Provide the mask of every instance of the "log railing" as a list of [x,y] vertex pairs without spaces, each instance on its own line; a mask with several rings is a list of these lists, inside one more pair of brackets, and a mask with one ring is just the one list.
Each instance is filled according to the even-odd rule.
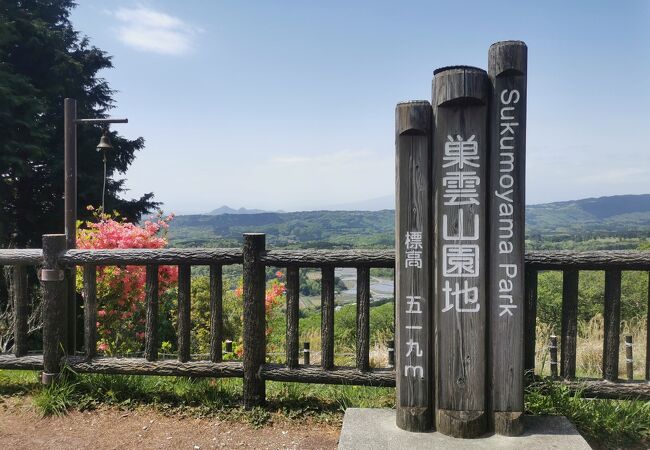
[[[263,234],[245,234],[243,249],[169,249],[65,250],[57,248],[56,240],[44,242],[44,250],[0,250],[0,265],[13,266],[15,318],[14,353],[0,355],[0,369],[42,369],[48,376],[63,363],[80,372],[149,375],[175,375],[199,377],[239,377],[244,379],[244,401],[248,407],[265,401],[265,380],[376,386],[395,386],[394,368],[370,368],[369,357],[370,268],[394,268],[394,252],[390,250],[267,250]],[[604,397],[634,397],[650,399],[650,384],[639,381],[632,383],[618,381],[618,361],[622,270],[650,271],[650,252],[621,251],[574,252],[566,251],[543,251],[526,254],[526,303],[525,364],[528,371],[535,370],[535,337],[538,272],[546,270],[560,270],[564,272],[559,378],[571,386],[584,388],[583,394]],[[96,316],[97,312],[96,267],[107,265],[146,265],[146,332],[143,358],[110,358],[97,355]],[[602,270],[606,272],[605,295],[605,337],[603,345],[603,381],[576,381],[576,359],[578,280],[580,270]],[[334,358],[334,268],[357,269],[356,367],[336,367]],[[320,268],[322,275],[321,303],[321,365],[300,364],[299,319],[299,268]],[[56,309],[62,292],[57,269],[83,266],[84,328],[84,356],[65,356],[54,340],[61,340],[67,325]],[[235,264],[244,266],[244,294],[243,361],[223,361],[222,266]],[[264,300],[266,267],[286,268],[286,364],[267,363],[265,328]],[[179,266],[178,309],[178,360],[159,360],[157,349],[158,329],[158,268],[161,264]],[[192,360],[190,352],[191,266],[210,266],[210,352],[208,360]],[[27,355],[27,301],[25,273],[27,266],[41,266],[44,291],[44,355]],[[645,379],[650,382],[650,336],[647,341]]]

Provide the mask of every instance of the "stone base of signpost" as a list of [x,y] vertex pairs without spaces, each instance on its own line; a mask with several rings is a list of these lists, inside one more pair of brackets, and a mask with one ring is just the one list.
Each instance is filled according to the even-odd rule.
[[449,437],[438,432],[416,433],[401,430],[396,425],[394,409],[348,408],[345,413],[338,450],[369,450],[401,448],[410,449],[446,449],[451,448],[455,450],[466,449],[552,449],[569,448],[573,450],[587,450],[591,448],[565,416],[524,416],[524,434],[517,437],[498,436],[493,434],[474,439],[460,439]]

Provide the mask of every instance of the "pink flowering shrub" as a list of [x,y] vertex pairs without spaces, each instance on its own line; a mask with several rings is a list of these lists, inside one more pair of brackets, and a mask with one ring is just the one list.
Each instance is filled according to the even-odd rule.
[[[108,354],[127,353],[141,350],[145,339],[145,290],[146,268],[142,266],[97,266],[97,303],[98,349]],[[124,221],[117,213],[111,215],[99,212],[94,215],[96,221],[88,221],[79,225],[77,236],[77,248],[85,249],[161,248],[167,246],[166,232],[173,215],[165,217],[159,216],[153,221],[148,220],[141,226]],[[159,266],[159,295],[178,282],[177,266]],[[77,289],[82,290],[82,269],[78,267],[77,276]],[[88,210],[95,210],[89,206]]]

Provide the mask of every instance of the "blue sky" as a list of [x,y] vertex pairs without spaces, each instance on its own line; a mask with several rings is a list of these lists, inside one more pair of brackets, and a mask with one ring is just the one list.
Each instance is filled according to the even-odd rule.
[[152,190],[167,212],[200,213],[221,206],[292,210],[317,209],[391,195],[394,189],[394,106],[401,100],[429,99],[433,68],[452,64],[487,65],[487,50],[495,40],[523,39],[529,46],[527,169],[527,204],[625,193],[650,193],[650,146],[647,135],[650,124],[650,1],[527,2],[523,1],[458,2],[374,1],[283,2],[82,0],[71,16],[74,26],[113,57],[114,68],[101,73],[118,92],[112,116],[129,117],[129,124],[116,126],[128,137],[144,136],[146,145],[127,174],[131,197]]

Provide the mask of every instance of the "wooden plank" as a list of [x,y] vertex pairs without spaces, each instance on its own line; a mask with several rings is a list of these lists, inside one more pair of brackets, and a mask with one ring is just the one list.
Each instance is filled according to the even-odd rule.
[[432,234],[431,213],[431,146],[432,108],[428,101],[399,102],[396,109],[396,188],[395,241],[396,245],[395,290],[396,385],[396,420],[398,427],[410,431],[419,432],[430,431],[433,427],[434,398],[433,393],[434,374],[433,369],[433,332],[431,318],[431,238]]
[[334,287],[334,266],[322,267],[321,274],[321,365],[323,369],[328,370],[334,368],[334,319],[335,305],[334,300],[335,296]]
[[617,269],[610,269],[605,272],[604,322],[603,368],[603,378],[610,381],[614,381],[618,380],[619,360],[620,328],[621,288],[621,271]]
[[50,281],[42,281],[43,298],[42,303],[43,325],[43,366],[42,383],[51,384],[60,373],[61,366],[60,361],[66,349],[67,320],[65,304],[66,300],[66,281],[62,275],[63,269],[58,260],[59,255],[65,251],[66,241],[65,235],[61,234],[43,236],[43,272],[47,274],[45,279]]
[[28,345],[27,341],[28,329],[28,288],[26,267],[22,265],[13,266],[13,297],[14,319],[14,356],[21,357],[27,355]]
[[524,322],[525,306],[524,283],[525,219],[526,94],[527,84],[527,47],[522,41],[504,41],[493,44],[489,50],[489,76],[492,86],[489,120],[490,133],[489,176],[488,200],[490,204],[488,225],[489,229],[488,285],[489,309],[488,317],[489,325],[488,356],[490,396],[490,402],[495,433],[514,437],[523,433],[524,389]]
[[145,340],[145,358],[149,361],[154,361],[158,359],[158,313],[159,307],[158,303],[159,288],[158,265],[153,264],[146,267],[145,295],[146,311]]
[[30,355],[18,357],[11,354],[0,354],[0,370],[43,370],[43,355]]
[[338,367],[327,370],[317,366],[300,366],[296,368],[290,368],[280,364],[266,364],[261,367],[260,375],[262,379],[275,381],[290,382],[313,383],[348,385],[359,385],[379,387],[391,387],[395,386],[395,372],[387,369],[375,369],[367,371],[362,371],[357,368],[347,367]]
[[178,325],[177,329],[178,337],[178,360],[182,362],[190,361],[191,325],[191,266],[188,264],[181,264],[178,268]]
[[216,363],[211,361],[191,361],[183,362],[175,360],[168,360],[148,361],[143,358],[124,358],[100,357],[89,360],[82,357],[68,357],[63,360],[74,372],[85,373],[114,374],[123,375],[145,375],[168,376],[203,377],[225,378],[230,377],[243,377],[243,363],[233,361]]
[[87,358],[92,358],[96,356],[97,350],[97,296],[96,273],[96,265],[87,264],[83,266],[83,289],[84,311],[84,338],[85,354]]
[[260,257],[267,266],[284,267],[290,266],[307,267],[322,267],[326,266],[341,267],[350,267],[354,268],[364,266],[390,268],[394,267],[394,250],[289,250],[279,249],[277,250],[270,250]]
[[583,251],[555,250],[553,251],[536,251],[526,253],[526,265],[541,270],[562,270],[571,268],[577,270],[605,270],[615,268],[626,270],[650,270],[650,252],[646,251],[615,250],[595,251]]
[[287,268],[286,277],[286,296],[287,300],[286,315],[286,362],[288,367],[293,368],[298,367],[299,339],[299,267],[292,266]]
[[[578,393],[580,397],[586,398],[625,400],[650,401],[650,384],[643,381],[631,382],[613,382],[601,380],[576,380],[574,381],[564,380],[556,384],[567,387],[572,394]],[[531,389],[537,389],[544,393],[549,388],[549,384],[545,382],[532,384]]]
[[529,379],[534,379],[535,371],[536,341],[537,296],[538,278],[538,271],[532,268],[526,268],[525,273],[525,313],[524,364],[525,371],[528,375]]
[[265,305],[265,267],[261,260],[261,255],[265,250],[265,234],[255,233],[248,233],[243,236],[244,240],[243,251],[243,288],[244,292],[243,307],[243,360],[244,374],[243,393],[244,407],[249,408],[265,404],[265,382],[259,376],[260,367],[264,364],[266,356],[266,328]]
[[437,419],[437,431],[456,437],[476,437],[487,432],[486,413],[486,306],[486,263],[487,241],[486,236],[487,113],[490,88],[486,72],[478,68],[455,66],[434,71],[433,114],[433,163],[436,230],[435,246],[436,274],[435,310],[437,337],[436,353]]
[[357,269],[357,298],[356,321],[356,365],[359,370],[366,371],[370,368],[369,358],[370,330],[369,316],[370,304],[370,269],[367,267],[361,267]]
[[43,253],[41,249],[0,249],[0,265],[7,266],[26,265],[24,266],[39,265],[43,263]]
[[98,265],[145,265],[149,264],[170,265],[179,265],[183,264],[198,265],[223,264],[238,264],[242,262],[242,249],[227,248],[223,249],[215,248],[180,248],[146,249],[138,249],[76,249],[67,251],[61,258],[61,262],[67,265],[81,265],[91,263]]
[[222,266],[218,264],[211,264],[209,277],[210,281],[210,321],[211,325],[210,344],[210,360],[213,362],[221,362],[223,357],[223,351],[222,347],[223,337],[223,275]]
[[578,284],[579,278],[578,271],[574,269],[568,269],[563,271],[563,288],[562,307],[561,330],[561,357],[560,368],[561,376],[566,379],[573,379],[576,375],[576,356],[577,334],[578,293]]

